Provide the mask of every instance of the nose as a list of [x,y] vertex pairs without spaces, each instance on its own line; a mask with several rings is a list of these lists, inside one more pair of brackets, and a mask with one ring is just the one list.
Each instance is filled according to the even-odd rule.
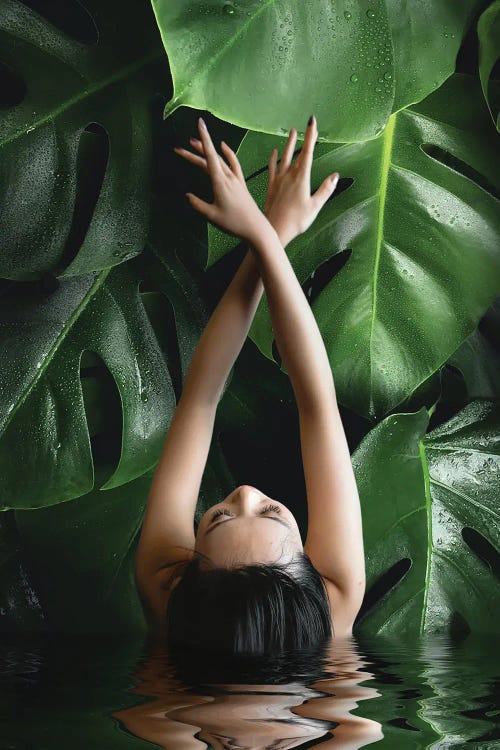
[[262,492],[261,492],[251,485],[245,484],[239,486],[233,495],[232,502],[239,504],[244,511],[247,512],[253,508],[265,497]]

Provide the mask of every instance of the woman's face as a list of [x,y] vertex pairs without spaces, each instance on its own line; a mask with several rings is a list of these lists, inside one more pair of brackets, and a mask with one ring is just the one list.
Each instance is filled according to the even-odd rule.
[[[284,563],[290,560],[299,552],[303,552],[303,546],[298,526],[294,516],[285,505],[269,497],[251,485],[241,485],[226,497],[224,501],[213,506],[203,515],[198,526],[194,549],[209,557],[217,567],[231,567],[236,564],[264,563],[269,564],[279,562]],[[213,515],[219,511],[225,512],[212,520]]]

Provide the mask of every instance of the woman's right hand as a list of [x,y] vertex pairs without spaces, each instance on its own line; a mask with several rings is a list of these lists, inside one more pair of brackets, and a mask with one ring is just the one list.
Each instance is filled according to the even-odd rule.
[[307,126],[306,134],[301,151],[295,161],[291,163],[297,138],[297,131],[292,127],[281,158],[279,172],[277,168],[277,149],[273,150],[269,162],[269,174],[268,189],[264,209],[264,213],[278,234],[284,246],[310,227],[321,209],[336,188],[340,176],[337,172],[327,177],[313,195],[311,196],[310,177],[314,148],[318,134],[316,120],[312,115],[312,122]]

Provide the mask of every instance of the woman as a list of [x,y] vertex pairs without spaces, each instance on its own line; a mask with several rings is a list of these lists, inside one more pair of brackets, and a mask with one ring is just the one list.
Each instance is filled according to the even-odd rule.
[[[310,117],[300,155],[291,163],[298,133],[292,127],[277,171],[277,149],[270,156],[268,190],[263,213],[249,193],[237,155],[222,141],[220,146],[227,161],[218,154],[202,117],[198,122],[200,139],[190,139],[199,156],[179,147],[174,150],[210,175],[215,203],[207,203],[191,193],[186,193],[191,205],[217,227],[248,242],[248,253],[213,313],[195,350],[151,487],[136,559],[136,582],[151,634],[165,638],[169,646],[210,648],[220,653],[262,654],[317,645],[332,637],[349,636],[364,596],[365,574],[361,511],[349,450],[338,408],[333,378],[324,344],[312,312],[283,247],[308,229],[337,185],[339,173],[328,176],[312,196],[310,189],[310,171],[318,132],[315,117]],[[295,517],[284,504],[249,485],[241,485],[203,515],[194,534],[194,515],[211,440],[217,406],[229,374],[245,340],[265,287],[277,346],[291,380],[299,413],[301,448],[308,501],[308,532],[303,545]]]

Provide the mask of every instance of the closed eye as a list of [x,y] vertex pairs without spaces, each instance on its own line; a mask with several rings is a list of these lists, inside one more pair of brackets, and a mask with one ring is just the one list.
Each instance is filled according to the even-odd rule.
[[[260,512],[260,516],[268,512],[274,512],[281,513],[280,507],[274,504],[267,504]],[[226,508],[221,508],[223,509],[218,509],[212,514],[211,519],[211,523],[218,517],[222,515],[226,515],[233,516]]]
[[[204,532],[207,534],[212,532],[219,527],[231,521],[214,523],[214,519],[222,515],[227,515],[234,519],[235,516],[229,512],[226,508],[222,509],[218,509],[212,516],[210,527]],[[276,505],[267,505],[260,511],[259,515],[263,516],[265,514],[271,512],[281,513],[281,509]],[[269,519],[282,524],[289,529],[291,529],[290,524],[279,518],[272,516],[268,516]]]

